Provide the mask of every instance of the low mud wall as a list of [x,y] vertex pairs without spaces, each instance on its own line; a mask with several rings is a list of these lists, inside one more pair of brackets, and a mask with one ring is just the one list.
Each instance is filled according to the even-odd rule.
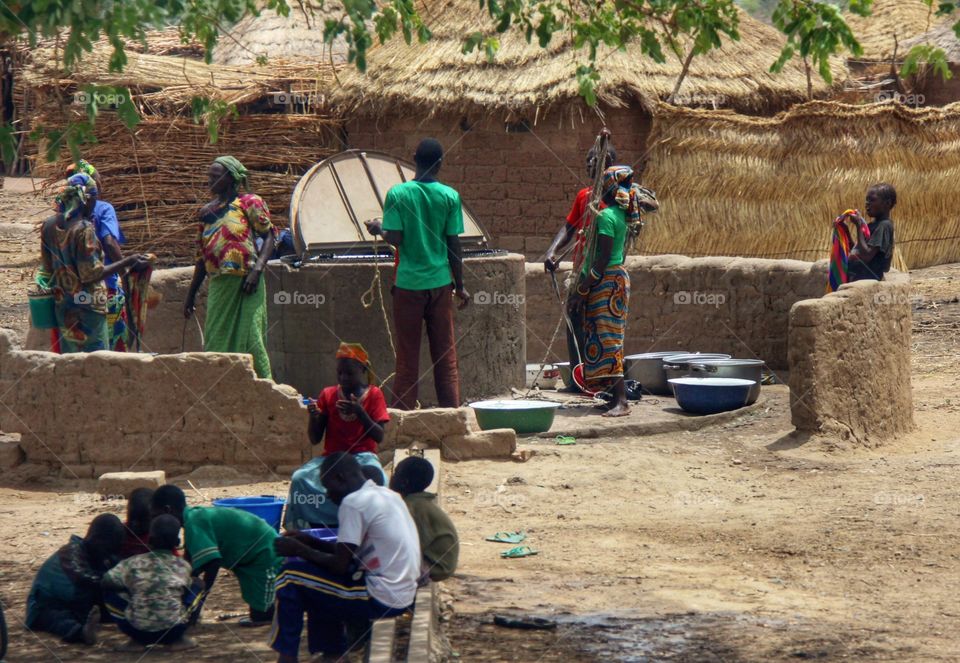
[[884,282],[864,281],[845,285],[837,292],[820,298],[797,302],[790,311],[789,337],[790,379],[792,420],[798,431],[826,435],[859,444],[873,445],[914,429],[910,363],[912,316],[912,300],[909,276],[892,272]]
[[[761,358],[773,369],[786,369],[788,362],[787,336],[790,309],[796,302],[823,294],[827,277],[827,264],[788,260],[768,260],[721,257],[701,258],[668,255],[653,257],[629,257],[626,263],[632,280],[625,348],[627,354],[679,349],[691,351],[728,353],[737,358]],[[527,356],[528,362],[541,362],[558,322],[560,311],[552,285],[541,264],[529,263],[526,267]],[[552,348],[551,361],[567,361],[564,332],[562,328]],[[558,275],[561,287],[570,267],[568,263]]]
[[293,387],[256,378],[249,356],[229,354],[193,353],[159,356],[106,352],[66,355],[16,349],[12,335],[0,331],[0,431],[19,434],[26,463],[40,465],[67,478],[88,478],[115,471],[165,470],[169,476],[185,473],[204,465],[227,465],[256,476],[285,477],[312,454],[306,435],[308,414]]
[[[386,307],[386,322],[378,298],[367,308],[361,301],[378,271],[373,263],[335,264],[324,263],[295,269],[279,264],[271,265],[263,276],[268,288],[268,348],[275,380],[294,386],[300,393],[313,395],[335,382],[335,352],[341,341],[362,343],[370,353],[372,364],[380,380],[389,377],[394,371],[394,356],[389,335],[394,333],[390,288],[394,271],[392,265],[381,265],[380,276]],[[464,401],[500,395],[523,385],[525,348],[524,263],[522,255],[505,254],[467,259],[464,265],[465,288],[474,296],[470,306],[455,314],[461,394]],[[163,301],[149,313],[143,351],[165,354],[202,351],[201,328],[205,313],[205,286],[198,296],[195,320],[185,321],[182,314],[183,303],[192,275],[192,267],[156,271],[152,282]],[[424,407],[436,405],[430,356],[424,329],[420,363],[421,379],[420,400]],[[30,349],[44,350],[49,348],[48,334],[32,330],[27,344]]]

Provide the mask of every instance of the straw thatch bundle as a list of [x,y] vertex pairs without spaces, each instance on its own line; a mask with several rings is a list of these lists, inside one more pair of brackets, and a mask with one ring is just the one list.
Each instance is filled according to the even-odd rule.
[[900,199],[895,211],[897,253],[895,266],[913,268],[960,261],[960,189],[955,185],[960,175],[960,105],[916,110],[892,103],[856,107],[831,102],[812,102],[770,119],[664,107],[656,114],[650,142],[652,151],[643,182],[656,191],[663,205],[642,236],[642,253],[672,253],[814,260],[828,257],[833,219],[846,208],[862,208],[866,188],[884,180],[896,186]]
[[956,23],[956,19],[949,19],[936,27],[923,34],[901,43],[904,54],[917,45],[930,45],[944,50],[946,59],[949,63],[960,64],[960,43],[952,27]]
[[225,65],[254,64],[259,56],[270,60],[295,58],[305,61],[321,61],[343,64],[347,59],[347,46],[345,40],[339,38],[331,45],[325,44],[323,36],[325,18],[338,18],[344,14],[343,4],[328,0],[321,9],[316,7],[292,5],[286,18],[269,9],[262,9],[259,16],[249,15],[221,35],[213,51],[213,63]]
[[[397,38],[369,53],[366,75],[349,69],[339,76],[343,86],[334,91],[333,102],[368,113],[380,114],[391,108],[412,114],[475,109],[507,113],[532,113],[549,107],[580,105],[575,73],[578,64],[587,64],[587,51],[575,49],[568,34],[555,34],[546,50],[528,41],[515,29],[501,36],[501,50],[491,64],[482,53],[462,54],[463,38],[477,30],[495,35],[491,19],[475,0],[449,0],[423,9],[425,20],[434,37],[427,44],[409,46]],[[799,63],[791,61],[779,75],[768,71],[779,55],[785,39],[779,32],[740,12],[740,42],[727,41],[721,50],[696,58],[680,92],[680,103],[687,101],[690,105],[730,107],[752,112],[783,108],[807,97],[807,75]],[[597,65],[602,79],[598,95],[601,102],[612,107],[626,106],[636,97],[649,109],[672,92],[683,65],[671,52],[662,66],[641,53],[635,43],[622,52],[611,48],[599,53]],[[813,73],[813,91],[822,95],[828,87]],[[836,66],[838,77],[845,70],[839,61]]]
[[928,31],[936,20],[937,2],[930,7],[922,0],[874,0],[871,17],[863,17],[853,14],[848,14],[844,17],[863,49],[863,54],[859,59],[868,62],[891,59],[896,48],[898,60],[902,58],[909,49],[904,47],[904,42]]

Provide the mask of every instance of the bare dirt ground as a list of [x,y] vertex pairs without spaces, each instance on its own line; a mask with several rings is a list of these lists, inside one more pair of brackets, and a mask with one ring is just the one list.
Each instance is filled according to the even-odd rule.
[[[581,440],[574,446],[556,446],[543,439],[527,446],[538,453],[525,463],[481,461],[445,464],[442,502],[459,528],[462,543],[460,573],[444,585],[444,624],[454,660],[528,662],[609,661],[959,661],[960,527],[956,480],[960,459],[960,353],[960,264],[915,271],[914,386],[917,431],[879,449],[838,448],[830,451],[792,441],[785,386],[764,387],[765,406],[741,419],[701,431],[637,438]],[[32,574],[49,554],[103,510],[121,511],[122,505],[99,502],[90,482],[18,483],[16,473],[0,478],[0,596],[14,637],[8,661],[134,661],[173,657],[156,651],[145,657],[112,652],[122,640],[111,626],[104,629],[104,642],[93,650],[63,645],[51,637],[25,632],[21,620]],[[191,661],[272,661],[263,632],[238,628],[234,617],[243,610],[234,578],[226,577],[213,594],[196,637],[202,648],[179,658]],[[6,272],[30,266],[32,246],[19,256],[3,242],[0,325],[21,320],[10,307],[21,301],[19,278]],[[204,497],[189,491],[193,503],[226,495],[284,494],[285,483],[247,483],[231,486],[211,477],[193,481]],[[506,561],[497,554],[507,546],[482,541],[495,531],[523,529],[539,555]],[[494,626],[493,615],[548,617],[553,628],[534,632]]]

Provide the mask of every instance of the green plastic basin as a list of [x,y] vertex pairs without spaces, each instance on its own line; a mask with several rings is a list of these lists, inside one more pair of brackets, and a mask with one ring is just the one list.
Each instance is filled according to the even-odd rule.
[[560,407],[561,403],[550,401],[526,400],[489,400],[471,403],[470,407],[474,410],[479,426],[483,430],[510,428],[518,434],[525,434],[546,432],[551,428],[556,411]]

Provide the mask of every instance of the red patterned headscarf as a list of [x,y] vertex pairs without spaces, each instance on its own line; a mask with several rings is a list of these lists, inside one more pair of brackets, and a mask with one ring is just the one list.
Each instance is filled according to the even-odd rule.
[[369,355],[362,345],[358,343],[349,343],[341,342],[336,354],[336,359],[351,359],[357,361],[366,368],[369,381],[373,384],[375,377],[370,365]]

